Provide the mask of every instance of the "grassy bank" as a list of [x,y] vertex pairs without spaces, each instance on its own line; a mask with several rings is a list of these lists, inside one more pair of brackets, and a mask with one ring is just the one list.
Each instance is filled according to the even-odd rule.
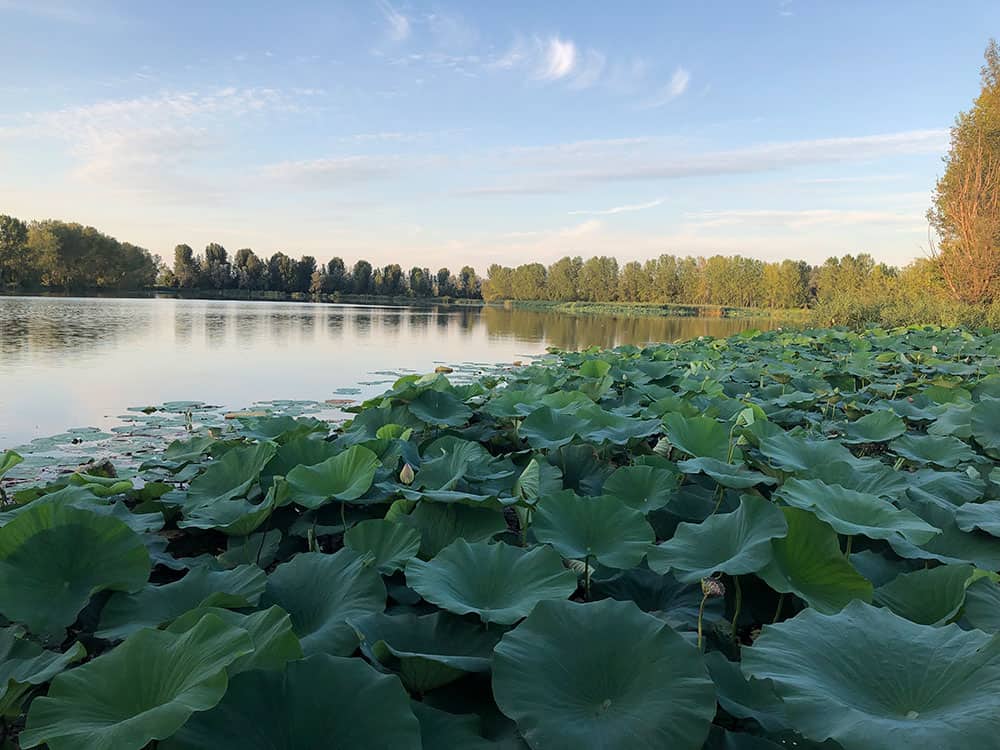
[[571,302],[547,301],[524,301],[509,300],[489,303],[509,308],[580,314],[631,316],[699,317],[730,318],[771,318],[783,320],[807,320],[810,311],[803,309],[748,308],[711,305],[691,305],[677,304],[575,301]]

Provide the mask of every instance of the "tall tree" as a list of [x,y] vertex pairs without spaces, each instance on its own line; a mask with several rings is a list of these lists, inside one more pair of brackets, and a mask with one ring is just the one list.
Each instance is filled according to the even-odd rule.
[[352,287],[352,292],[356,294],[371,294],[373,291],[373,278],[372,265],[367,261],[362,259],[357,261],[353,267],[351,275]]
[[937,258],[941,274],[953,297],[964,302],[979,303],[989,302],[1000,295],[1000,166],[1000,47],[992,39],[986,49],[984,65],[981,69],[981,91],[970,110],[959,114],[951,131],[950,151],[945,158],[945,171],[936,186],[933,205],[928,217],[939,238]]
[[26,223],[14,217],[6,215],[0,215],[0,290],[6,284],[19,282],[25,280],[29,256],[28,251],[28,227]]
[[186,244],[178,244],[174,250],[174,256],[173,271],[178,287],[183,288],[192,288],[198,285],[200,278],[200,269],[192,248]]
[[254,290],[263,290],[267,285],[267,277],[266,266],[251,248],[242,248],[236,252],[233,261],[233,272],[237,286],[241,289]]
[[228,258],[228,253],[222,245],[217,243],[211,243],[206,246],[204,253],[204,261],[203,276],[210,287],[217,290],[229,288],[232,284],[232,270]]
[[547,289],[548,299],[556,301],[573,301],[579,299],[578,285],[580,270],[584,261],[578,256],[573,258],[566,256],[549,266],[547,274]]
[[455,284],[450,271],[448,268],[440,268],[436,274],[436,293],[438,297],[453,296],[455,293]]
[[341,257],[333,257],[326,265],[326,287],[325,291],[329,293],[340,292],[350,292],[345,263]]
[[295,271],[295,278],[292,291],[306,293],[310,291],[313,275],[317,268],[317,264],[316,259],[312,256],[306,255],[296,262]]

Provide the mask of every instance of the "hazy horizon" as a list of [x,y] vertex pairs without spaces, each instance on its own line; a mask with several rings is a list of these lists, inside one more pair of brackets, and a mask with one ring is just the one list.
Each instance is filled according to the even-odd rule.
[[926,212],[954,117],[977,95],[982,51],[1000,16],[995,2],[911,3],[905,10],[852,3],[824,7],[788,0],[719,8],[646,2],[605,5],[472,7],[460,3],[386,2],[202,8],[192,3],[140,8],[125,2],[72,3],[55,0],[0,0],[0,63],[8,73],[0,91],[0,211],[28,219],[56,218],[88,224],[171,259],[173,245],[251,247],[263,256],[275,252],[431,266],[548,263],[566,254],[640,260],[658,255],[744,254],[769,261],[789,257],[819,263],[831,255],[862,252],[901,266],[927,249]]

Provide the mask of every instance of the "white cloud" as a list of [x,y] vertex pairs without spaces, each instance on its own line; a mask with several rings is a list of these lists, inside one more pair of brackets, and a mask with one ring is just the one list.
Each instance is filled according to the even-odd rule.
[[395,41],[402,41],[408,38],[411,32],[411,27],[410,20],[403,14],[398,11],[386,0],[378,0],[378,7],[387,22],[388,28],[388,33],[391,39]]
[[833,224],[838,226],[864,224],[890,225],[901,224],[911,226],[919,223],[922,217],[922,211],[906,212],[875,210],[833,209],[800,209],[796,210],[776,209],[735,209],[729,210],[705,211],[685,214],[685,218],[690,226],[702,229],[722,226],[751,225],[778,225],[785,228],[800,229]]
[[637,204],[628,204],[601,210],[576,210],[568,212],[571,215],[591,215],[595,216],[608,215],[640,211],[645,210],[659,206],[664,203],[664,199],[660,198],[648,202]]
[[570,83],[570,87],[574,89],[581,90],[589,88],[597,84],[600,80],[606,66],[606,55],[595,50],[588,50],[583,56],[577,72]]
[[544,52],[541,63],[534,75],[540,80],[553,81],[568,77],[574,70],[577,63],[577,49],[575,43],[570,40],[564,40],[554,35],[544,42]]
[[643,104],[643,108],[656,108],[664,105],[683,95],[687,90],[689,86],[691,77],[689,71],[682,67],[678,67],[674,72],[668,84]]
[[366,156],[346,156],[318,159],[282,162],[264,167],[260,172],[264,177],[275,181],[300,187],[325,189],[345,187],[376,179],[389,177],[398,173],[404,165],[404,160],[398,157]]

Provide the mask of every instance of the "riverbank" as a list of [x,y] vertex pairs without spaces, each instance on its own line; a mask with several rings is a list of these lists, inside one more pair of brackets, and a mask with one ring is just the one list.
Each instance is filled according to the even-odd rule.
[[793,309],[748,308],[713,305],[693,305],[662,303],[594,302],[580,301],[525,301],[509,300],[500,302],[489,301],[488,305],[499,305],[508,308],[558,312],[572,314],[679,317],[724,318],[767,318],[794,321],[806,321],[811,311],[805,308]]

